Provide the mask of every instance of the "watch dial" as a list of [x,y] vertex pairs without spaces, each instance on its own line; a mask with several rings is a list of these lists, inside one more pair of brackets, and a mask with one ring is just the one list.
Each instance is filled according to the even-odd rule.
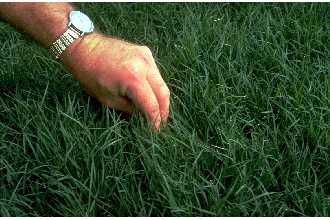
[[79,30],[85,33],[88,33],[93,31],[94,27],[92,21],[89,19],[90,18],[81,12],[79,11],[72,11],[70,14],[70,22]]

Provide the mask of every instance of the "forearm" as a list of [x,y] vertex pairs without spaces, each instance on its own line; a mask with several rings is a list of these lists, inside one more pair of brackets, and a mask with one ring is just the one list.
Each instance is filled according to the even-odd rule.
[[30,35],[44,46],[47,47],[51,45],[51,43],[65,31],[67,25],[69,12],[74,8],[68,3],[0,3],[0,16],[14,26]]
[[[68,3],[0,3],[0,17],[4,19],[12,25],[32,36],[34,39],[47,48],[60,36],[67,30],[69,12],[73,10],[73,6]],[[83,53],[88,53],[99,41],[95,39],[99,39],[101,34],[96,32],[86,35],[83,39],[79,38],[72,43],[62,54],[60,60],[69,68],[71,68],[70,63],[75,63]],[[95,37],[97,34],[99,37]]]

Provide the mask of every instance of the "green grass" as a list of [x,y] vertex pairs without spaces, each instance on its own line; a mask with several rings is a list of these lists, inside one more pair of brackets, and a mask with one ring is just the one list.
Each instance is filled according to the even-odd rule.
[[322,4],[140,4],[80,3],[79,7],[93,18],[98,29],[108,34],[141,44],[147,44],[152,50],[163,75],[171,90],[171,117],[169,125],[159,133],[155,133],[147,127],[146,121],[137,114],[127,118],[118,112],[103,107],[81,90],[78,82],[29,37],[20,33],[3,21],[0,25],[0,216],[9,216],[183,216],[330,216],[330,52],[330,4]]

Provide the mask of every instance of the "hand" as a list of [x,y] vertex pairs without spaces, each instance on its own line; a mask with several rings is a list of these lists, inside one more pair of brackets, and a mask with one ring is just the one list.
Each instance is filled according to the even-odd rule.
[[97,99],[103,104],[112,108],[128,113],[132,113],[134,106],[143,112],[152,126],[158,130],[160,129],[161,121],[166,122],[169,112],[169,106],[170,92],[161,75],[156,65],[151,52],[147,47],[135,45],[124,41],[107,37],[97,33],[93,33],[84,37],[83,39],[71,46],[63,53],[62,60],[73,74],[76,79],[80,81],[81,85],[85,88],[86,92]]

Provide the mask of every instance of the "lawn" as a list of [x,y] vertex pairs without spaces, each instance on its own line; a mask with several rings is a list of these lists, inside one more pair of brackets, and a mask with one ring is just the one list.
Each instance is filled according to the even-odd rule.
[[28,36],[18,32],[6,23],[0,22],[0,216],[225,216],[330,216],[330,24],[330,3],[301,4],[173,3],[79,3],[78,7],[93,19],[97,28],[104,33],[148,46],[152,49],[163,76],[171,91],[171,104],[170,123],[158,134],[147,127],[147,121],[137,113],[129,117],[100,105],[83,91],[68,71]]

